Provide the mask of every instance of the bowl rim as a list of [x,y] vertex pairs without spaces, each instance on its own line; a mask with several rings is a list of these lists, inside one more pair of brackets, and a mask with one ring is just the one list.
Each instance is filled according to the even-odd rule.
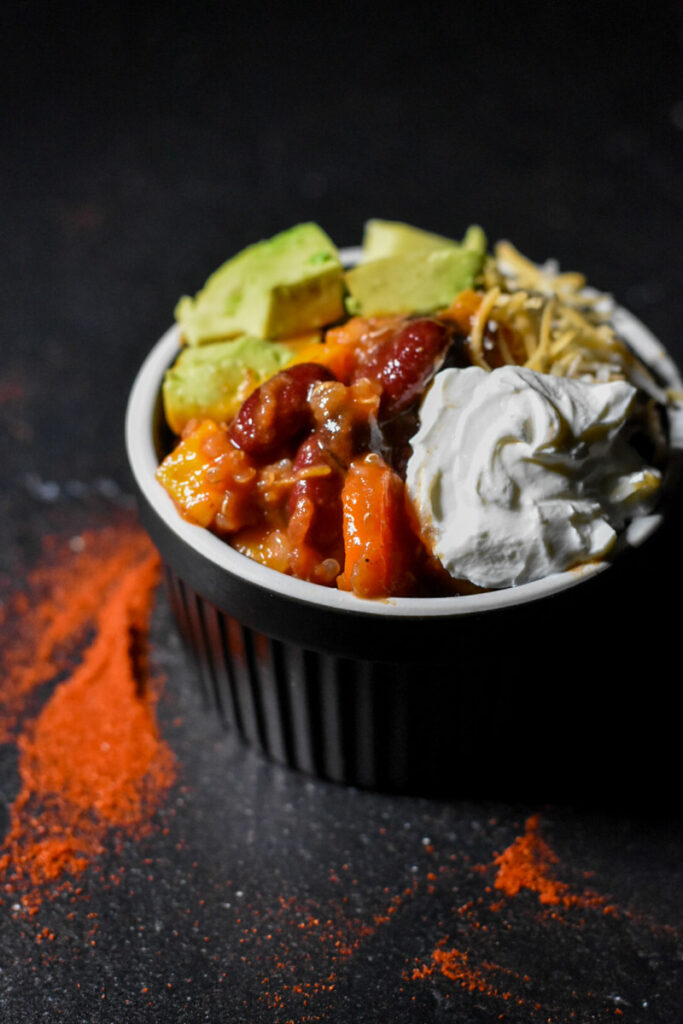
[[[474,594],[442,597],[400,597],[370,600],[335,588],[328,588],[287,575],[265,566],[238,552],[213,533],[182,518],[171,498],[156,477],[158,459],[153,435],[155,418],[164,374],[180,351],[180,328],[176,323],[166,330],[145,358],[133,382],[125,416],[125,441],[130,468],[140,493],[176,538],[227,573],[268,593],[315,606],[363,615],[397,618],[437,618],[477,614],[532,602],[563,592],[606,571],[611,565],[610,559],[587,563],[541,579],[513,587]],[[664,380],[667,388],[683,391],[683,383],[675,364],[664,347],[645,325],[623,307],[615,305],[611,317],[616,332],[624,337],[640,358]],[[662,522],[662,513],[656,513],[633,520],[625,532],[621,546],[637,547],[653,533]],[[671,448],[683,450],[683,401],[668,404],[671,432]],[[341,250],[344,262],[356,262],[358,249]]]

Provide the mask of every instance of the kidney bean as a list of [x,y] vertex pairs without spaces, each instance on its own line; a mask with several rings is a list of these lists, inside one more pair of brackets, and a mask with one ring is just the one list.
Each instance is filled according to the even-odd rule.
[[295,483],[290,493],[288,508],[291,535],[295,535],[296,543],[311,545],[323,553],[331,553],[340,542],[342,534],[342,516],[341,493],[344,481],[344,472],[327,447],[325,438],[316,432],[308,436],[299,447],[293,466],[294,472],[310,469],[322,469],[328,471],[320,475],[304,476]]
[[308,401],[310,391],[317,382],[336,379],[327,367],[311,362],[294,365],[279,372],[259,386],[243,403],[229,431],[230,437],[235,445],[257,459],[262,459],[275,456],[287,444],[313,425],[312,413]]
[[360,361],[355,373],[356,378],[366,376],[380,384],[382,391],[379,411],[381,420],[391,419],[409,407],[419,396],[443,362],[453,334],[451,327],[432,318],[423,318],[410,321],[391,337],[372,349]]

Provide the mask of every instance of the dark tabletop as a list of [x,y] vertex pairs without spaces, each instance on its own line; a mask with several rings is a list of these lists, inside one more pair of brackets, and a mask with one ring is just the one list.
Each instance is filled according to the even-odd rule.
[[[539,261],[551,255],[615,296],[648,324],[683,365],[683,13],[674,0],[650,4],[544,4],[526,9],[441,4],[383,13],[369,4],[312,6],[302,20],[261,7],[247,18],[222,3],[176,5],[161,17],[151,5],[8,5],[3,17],[2,181],[3,301],[0,389],[0,622],[9,650],[25,609],[15,600],[45,556],[45,537],[70,540],[135,512],[121,433],[127,394],[143,355],[169,324],[175,301],[242,245],[303,220],[317,220],[340,245],[357,244],[368,216],[399,219],[456,237],[474,220]],[[634,587],[628,620],[577,624],[574,642],[547,672],[547,703],[539,713],[538,779],[557,761],[576,766],[576,785],[559,793],[491,785],[485,795],[465,776],[457,799],[392,796],[334,786],[275,767],[244,747],[208,714],[161,589],[154,604],[150,658],[165,681],[157,712],[178,773],[142,837],[119,833],[69,888],[43,885],[37,912],[28,914],[10,884],[0,895],[0,1019],[14,1022],[438,1022],[675,1022],[683,1004],[680,742],[674,707],[680,676],[676,594],[662,598],[683,567],[676,523],[653,553],[646,588]],[[607,756],[594,756],[605,735],[568,730],[553,744],[553,721],[591,715],[590,686],[580,710],[572,705],[572,679],[611,687],[616,710]],[[515,896],[495,886],[504,851],[516,851],[531,842],[553,892],[527,886]],[[0,828],[6,828],[20,787],[17,738],[0,747]],[[614,679],[611,653],[626,641],[651,654]]]

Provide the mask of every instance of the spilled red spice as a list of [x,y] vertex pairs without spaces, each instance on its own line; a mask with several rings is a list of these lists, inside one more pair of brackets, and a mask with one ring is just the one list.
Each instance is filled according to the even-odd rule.
[[155,558],[148,538],[135,523],[126,517],[117,524],[85,533],[66,542],[50,537],[46,539],[40,565],[27,575],[26,589],[14,596],[0,614],[0,644],[3,679],[0,694],[0,742],[9,742],[21,715],[39,687],[71,669],[111,589],[131,566],[147,558]]
[[13,600],[1,631],[11,637],[2,656],[3,683],[2,706],[5,741],[31,711],[31,699],[43,684],[57,682],[52,694],[34,719],[25,720],[18,739],[20,791],[11,808],[10,825],[0,855],[0,885],[29,911],[39,905],[48,884],[52,893],[66,886],[102,854],[112,830],[141,831],[173,781],[175,772],[172,752],[160,736],[155,711],[159,687],[150,679],[146,653],[148,624],[159,573],[158,557],[136,521],[128,519],[47,551],[45,563],[29,577],[26,592]]
[[518,1005],[524,1005],[524,1000],[508,991],[500,989],[490,978],[501,973],[510,973],[517,977],[513,972],[506,972],[501,966],[485,961],[478,967],[471,963],[468,953],[455,948],[445,949],[446,940],[441,940],[432,953],[431,962],[415,968],[410,976],[415,980],[427,978],[438,972],[448,979],[457,983],[466,991],[505,1001],[511,1001]]
[[555,877],[555,869],[559,864],[559,858],[540,834],[540,817],[534,814],[527,819],[524,833],[516,837],[512,844],[494,859],[494,863],[498,869],[494,884],[496,889],[511,897],[516,896],[524,888],[537,894],[540,902],[545,905],[560,905],[566,908],[575,906],[588,907],[604,906],[604,898],[587,890],[581,893],[572,892],[570,886]]
[[[357,880],[346,876],[344,888],[347,894],[332,897],[324,903],[281,896],[277,904],[264,911],[246,906],[243,911],[249,918],[238,917],[238,923],[244,926],[239,942],[243,960],[247,963],[250,950],[257,951],[259,965],[264,969],[258,1002],[270,1010],[296,1010],[297,1015],[281,1019],[292,1024],[303,1024],[328,1018],[337,985],[338,973],[381,928],[389,924],[397,913],[416,897],[418,889],[417,879],[413,878],[410,885],[395,893],[386,889],[380,905],[373,914],[360,916],[354,911],[349,895]],[[339,874],[332,872],[330,878],[336,887],[345,876],[346,864]]]
[[[527,821],[524,831],[494,863],[471,865],[468,858],[452,852],[444,864],[435,845],[423,842],[421,848],[428,857],[411,871],[410,884],[400,888],[384,887],[373,908],[354,898],[355,878],[348,863],[329,869],[330,896],[322,900],[281,896],[271,904],[242,904],[235,921],[241,929],[238,960],[257,975],[253,1002],[243,1001],[245,1019],[252,1005],[264,1007],[285,1023],[303,1024],[334,1019],[350,977],[354,976],[353,960],[360,955],[379,962],[383,949],[390,959],[405,945],[404,970],[394,964],[395,975],[387,975],[387,985],[395,985],[396,998],[426,1004],[430,990],[440,1000],[451,1000],[454,1014],[456,1005],[474,1010],[485,1005],[496,1019],[507,1020],[510,1014],[546,1024],[570,1024],[573,1020],[610,1020],[617,1010],[605,1004],[605,993],[593,989],[592,964],[583,962],[583,938],[577,942],[579,979],[587,983],[558,994],[552,962],[558,951],[551,943],[547,958],[544,944],[560,921],[572,921],[561,956],[574,955],[570,937],[580,934],[590,914],[565,914],[565,907],[597,908],[600,917],[608,910],[603,898],[591,892],[575,892],[557,877],[563,864],[541,834],[542,819],[536,815]],[[530,903],[520,900],[514,908],[510,899],[527,889],[544,896],[551,913],[529,913]],[[422,946],[423,924],[431,919],[436,896],[440,935],[414,956],[415,940]],[[519,950],[527,952],[532,945],[540,954],[533,957],[534,970],[527,974],[520,965]],[[382,946],[378,933],[397,924],[395,936],[387,935]],[[509,888],[493,885],[492,869]],[[453,892],[471,896],[459,904],[453,902]]]

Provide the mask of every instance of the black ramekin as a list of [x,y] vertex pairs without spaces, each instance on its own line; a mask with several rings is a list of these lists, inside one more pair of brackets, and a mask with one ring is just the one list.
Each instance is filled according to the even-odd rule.
[[[637,521],[622,540],[615,558],[511,589],[470,596],[370,601],[285,576],[250,560],[209,532],[185,522],[154,474],[168,444],[159,394],[163,376],[180,349],[177,328],[171,328],[153,348],[134,382],[127,411],[126,446],[139,500],[140,516],[162,556],[171,604],[181,631],[198,664],[205,697],[226,724],[275,761],[325,779],[383,790],[468,796],[516,791],[519,780],[549,778],[560,765],[568,766],[581,748],[583,759],[600,728],[615,720],[624,675],[647,671],[647,656],[640,645],[625,643],[642,574],[653,570],[647,551],[666,511]],[[616,327],[669,388],[682,388],[678,371],[661,346],[637,320],[619,309]],[[673,401],[669,407],[674,467],[683,445],[683,409]],[[637,629],[647,629],[648,606],[641,601]],[[587,708],[592,725],[585,729]]]

